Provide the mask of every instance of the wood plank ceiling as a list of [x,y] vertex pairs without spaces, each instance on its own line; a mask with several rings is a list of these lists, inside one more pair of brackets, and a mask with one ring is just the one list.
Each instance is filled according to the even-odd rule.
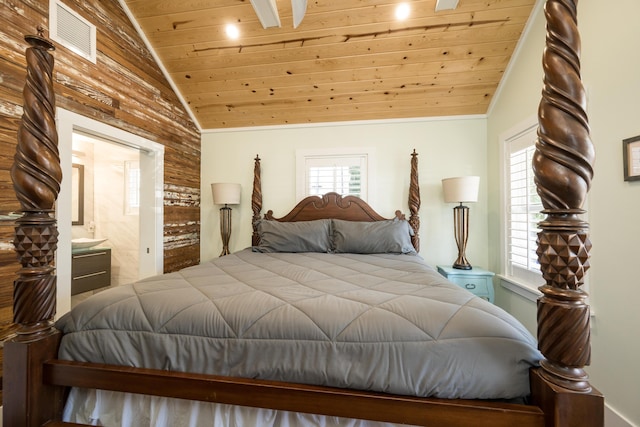
[[[277,0],[282,27],[263,29],[249,0],[124,0],[202,129],[361,120],[485,114],[536,0],[460,0],[457,9],[435,12],[436,0],[407,1],[411,10],[410,17],[402,22],[395,19],[395,9],[399,1],[386,0],[309,0],[305,17],[298,28],[293,28],[290,0]],[[241,36],[233,41],[226,36],[225,29],[230,22],[236,24]]]

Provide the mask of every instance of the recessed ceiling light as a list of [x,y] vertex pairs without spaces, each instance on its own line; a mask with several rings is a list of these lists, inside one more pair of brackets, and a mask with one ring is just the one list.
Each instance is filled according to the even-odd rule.
[[228,24],[225,29],[226,34],[228,38],[232,39],[236,39],[239,38],[240,32],[237,26],[233,24]]
[[397,5],[395,12],[396,19],[400,20],[404,20],[408,18],[410,14],[410,7],[408,3],[401,3]]

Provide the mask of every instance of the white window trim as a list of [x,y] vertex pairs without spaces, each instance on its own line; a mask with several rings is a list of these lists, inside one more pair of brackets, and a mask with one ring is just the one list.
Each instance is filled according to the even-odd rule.
[[502,274],[498,274],[497,276],[499,279],[502,287],[527,299],[534,302],[543,295],[538,289],[539,285],[545,284],[541,282],[536,288],[531,283],[526,283],[516,278]]
[[[500,135],[500,142],[499,146],[500,152],[500,233],[500,272],[496,275],[499,277],[502,287],[511,291],[527,299],[535,302],[543,294],[537,289],[545,283],[541,276],[540,281],[536,283],[530,282],[523,279],[511,276],[506,274],[507,268],[506,228],[507,222],[507,197],[508,179],[505,160],[507,143],[511,140],[525,133],[538,126],[538,120],[536,116],[532,116],[515,126]],[[588,274],[581,289],[589,293],[589,275]],[[587,212],[588,199],[586,199],[584,208]],[[588,221],[586,212],[584,216],[585,221]]]
[[506,159],[508,153],[507,146],[510,141],[530,131],[539,125],[535,116],[522,122],[501,134],[499,139],[500,151],[500,228],[500,271],[498,275],[504,288],[508,289],[532,301],[536,301],[541,294],[537,287],[545,283],[540,276],[540,282],[536,283],[530,282],[507,274],[507,268],[508,260],[506,238],[506,230],[508,222],[508,198],[507,189],[509,188]]
[[353,156],[364,156],[366,159],[366,173],[361,178],[365,183],[361,197],[365,201],[372,205],[372,197],[375,193],[375,173],[372,172],[375,164],[375,149],[371,147],[348,147],[346,148],[333,148],[305,150],[296,150],[296,200],[300,200],[306,196],[306,160],[310,158],[316,158],[336,156],[342,156],[346,157]]

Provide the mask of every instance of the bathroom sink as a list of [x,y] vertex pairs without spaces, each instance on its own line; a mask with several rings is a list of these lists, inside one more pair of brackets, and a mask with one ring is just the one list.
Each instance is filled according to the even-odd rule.
[[96,239],[88,238],[78,238],[76,239],[72,239],[72,249],[84,249],[99,245],[100,244],[107,240],[107,238],[100,238]]

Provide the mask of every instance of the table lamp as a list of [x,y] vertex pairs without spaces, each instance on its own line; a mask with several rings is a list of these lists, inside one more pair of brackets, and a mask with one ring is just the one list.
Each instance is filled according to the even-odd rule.
[[479,176],[467,176],[463,177],[446,178],[442,180],[444,199],[446,203],[460,203],[454,209],[454,228],[455,238],[458,249],[458,256],[452,267],[457,269],[470,270],[472,267],[466,258],[465,252],[468,238],[469,220],[469,208],[462,204],[466,202],[477,202],[479,185]]
[[231,209],[229,205],[239,204],[240,200],[241,188],[240,184],[230,183],[213,183],[211,185],[213,198],[213,203],[217,205],[225,205],[220,210],[220,226],[223,248],[220,257],[229,254],[229,241],[231,233]]

